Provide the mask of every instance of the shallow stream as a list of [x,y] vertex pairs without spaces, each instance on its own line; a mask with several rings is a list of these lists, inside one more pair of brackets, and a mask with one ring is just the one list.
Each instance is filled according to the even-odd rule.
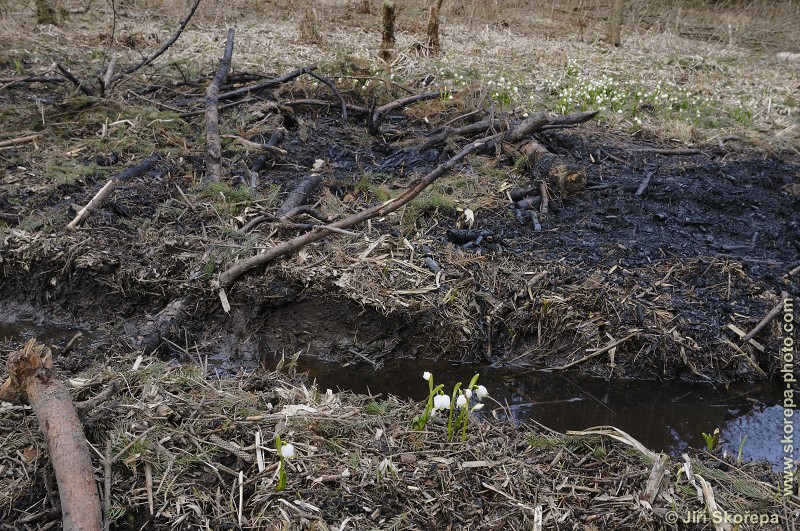
[[[299,358],[297,370],[305,373],[323,389],[343,390],[385,396],[389,394],[421,401],[427,397],[428,387],[421,374],[430,370],[436,383],[443,383],[448,390],[458,381],[466,385],[475,373],[480,373],[479,383],[487,387],[491,397],[483,412],[504,419],[509,411],[516,422],[533,421],[560,432],[602,425],[612,425],[627,432],[650,449],[678,455],[689,448],[702,449],[705,444],[702,434],[720,428],[722,449],[735,457],[740,453],[743,460],[767,460],[777,471],[782,460],[781,435],[783,416],[780,388],[769,384],[729,387],[675,382],[607,381],[560,374],[492,368],[484,366],[455,365],[419,359],[405,359],[386,363],[377,372],[370,363],[344,364]],[[11,324],[0,323],[0,341],[35,337],[49,345],[63,347],[80,330],[70,327],[18,322]],[[76,349],[92,340],[85,332],[75,343]],[[210,362],[223,369],[233,369],[229,361]]]
[[532,420],[556,431],[579,430],[601,425],[612,425],[627,432],[650,449],[678,455],[690,448],[700,449],[706,447],[702,433],[711,433],[718,427],[721,433],[721,448],[736,458],[741,453],[741,460],[767,460],[777,471],[782,459],[781,439],[783,422],[780,388],[769,384],[732,386],[728,387],[675,382],[607,381],[554,373],[530,372],[438,363],[425,360],[403,360],[387,364],[376,373],[369,363],[344,366],[340,364],[300,359],[297,370],[308,373],[321,389],[342,389],[359,393],[390,394],[420,400],[427,398],[428,386],[421,376],[425,370],[433,373],[435,382],[451,389],[456,382],[466,385],[475,373],[480,373],[479,383],[487,387],[492,399],[483,411],[503,419],[509,410],[517,423]]

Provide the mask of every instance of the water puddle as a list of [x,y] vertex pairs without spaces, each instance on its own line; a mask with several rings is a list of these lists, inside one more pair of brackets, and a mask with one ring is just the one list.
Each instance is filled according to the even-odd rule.
[[80,336],[76,338],[72,345],[72,348],[78,348],[91,342],[91,335],[81,328],[64,325],[48,325],[25,322],[4,323],[0,321],[0,342],[26,340],[30,338],[35,338],[40,342],[50,347],[63,348],[80,332]]
[[436,383],[444,383],[449,390],[458,380],[466,385],[476,371],[481,374],[479,382],[488,388],[494,400],[506,407],[484,408],[503,418],[508,410],[517,422],[532,420],[557,431],[578,430],[600,425],[612,425],[627,432],[651,449],[678,456],[689,448],[700,449],[706,447],[702,435],[720,428],[722,449],[735,457],[741,452],[742,461],[766,460],[777,470],[781,465],[783,456],[781,443],[783,420],[781,389],[769,384],[723,387],[696,384],[598,380],[548,373],[501,370],[484,367],[456,366],[422,360],[403,360],[392,364],[388,363],[377,373],[370,364],[345,365],[300,359],[297,370],[304,372],[322,388],[348,390],[358,393],[388,393],[416,400],[426,399],[428,388],[422,377],[424,371],[432,371]]

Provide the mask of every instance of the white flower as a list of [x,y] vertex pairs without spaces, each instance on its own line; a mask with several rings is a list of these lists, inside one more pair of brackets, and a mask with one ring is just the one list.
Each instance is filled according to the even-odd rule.
[[472,409],[472,411],[476,411],[481,409],[485,406],[484,405],[483,403],[477,403]]
[[295,456],[295,452],[294,447],[292,444],[288,443],[281,447],[280,452],[281,456],[285,459],[287,458],[291,458]]
[[388,473],[396,474],[397,470],[394,464],[387,458],[379,462],[378,469],[381,475],[384,476]]
[[428,381],[431,379],[432,375],[430,372],[426,371],[423,374],[423,379],[427,381]]
[[469,389],[464,390],[464,393],[467,399],[470,399],[472,396],[472,390],[468,388]]
[[463,408],[467,403],[467,399],[465,395],[464,394],[460,394],[457,399],[456,402],[456,406],[460,408]]
[[488,390],[482,385],[478,385],[476,389],[475,388],[475,392],[479,400],[489,395]]
[[450,396],[442,394],[435,396],[433,401],[434,403],[434,409],[438,410],[439,409],[450,409],[451,404],[450,403],[451,401]]

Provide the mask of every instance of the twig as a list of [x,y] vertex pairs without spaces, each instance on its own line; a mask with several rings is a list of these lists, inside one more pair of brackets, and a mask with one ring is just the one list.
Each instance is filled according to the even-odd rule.
[[107,68],[106,72],[104,76],[101,80],[101,93],[105,96],[106,93],[109,92],[110,87],[114,69],[116,64],[116,55],[110,61]]
[[677,156],[688,155],[701,154],[702,151],[695,149],[685,149],[677,148],[679,149],[656,148],[645,147],[643,148],[634,148],[629,150],[633,152],[644,153],[651,153],[669,156]]
[[314,64],[297,69],[277,78],[265,81],[248,87],[244,87],[223,93],[219,95],[219,100],[229,99],[254,92],[257,92],[266,88],[278,86],[302,75],[314,71],[319,67],[315,64]]
[[5,83],[0,86],[0,91],[11,87],[19,83],[35,83],[39,82],[44,83],[51,82],[55,82],[59,83],[64,81],[64,77],[53,77],[42,75],[33,75],[21,78],[0,78],[0,83]]
[[234,139],[234,142],[248,148],[257,149],[271,153],[275,155],[286,156],[287,151],[277,147],[248,140],[237,135],[222,135],[222,137]]
[[[265,146],[272,147],[276,147],[278,143],[282,141],[286,133],[286,129],[279,127],[273,132]],[[267,151],[260,156],[253,165],[251,171],[257,174],[262,170],[270,156],[271,152]]]
[[74,229],[79,226],[92,210],[100,206],[116,187],[120,182],[134,178],[144,174],[149,171],[156,162],[162,158],[157,153],[149,157],[137,165],[127,168],[111,178],[91,200],[82,208],[71,222],[67,226],[68,229]]
[[18,138],[0,141],[0,148],[13,147],[23,144],[31,142],[38,138],[42,134],[38,133]]
[[781,297],[779,301],[762,319],[755,327],[741,339],[745,343],[752,339],[756,335],[775,317],[781,312],[784,306],[784,300],[788,297],[788,293],[784,291],[781,293]]
[[144,59],[134,66],[129,68],[118,75],[111,79],[111,83],[116,83],[125,76],[132,74],[139,70],[150,63],[165,52],[180,36],[185,29],[200,4],[201,0],[195,0],[188,14],[179,24],[178,29],[162,47],[150,56]]
[[483,133],[493,128],[499,128],[505,130],[505,126],[504,122],[487,117],[484,120],[456,128],[445,126],[437,133],[428,138],[418,149],[420,153],[444,141],[451,136],[473,136],[477,134]]
[[56,64],[57,69],[61,72],[64,77],[75,85],[76,85],[78,89],[86,95],[92,97],[95,95],[93,90],[84,82],[76,77],[68,70],[64,66],[59,63]]
[[548,195],[547,184],[545,181],[541,181],[539,185],[540,192],[541,198],[540,213],[543,215],[547,215],[549,208],[549,200]]
[[[222,110],[234,107],[245,104],[249,104],[258,101],[254,98],[248,98],[221,105],[218,106],[218,110]],[[204,114],[206,113],[206,110],[194,110],[196,111],[179,112],[179,118],[187,118]]]
[[369,134],[374,136],[378,134],[382,123],[388,114],[393,111],[418,102],[425,101],[438,98],[444,95],[454,94],[458,91],[443,92],[437,91],[410,96],[398,99],[382,106],[378,107],[368,115],[367,126]]
[[328,80],[328,79],[313,72],[308,72],[308,74],[327,85],[332,91],[336,97],[339,101],[341,106],[342,120],[343,123],[346,123],[348,119],[347,114],[347,106],[344,100],[336,88],[332,81]]
[[619,340],[615,341],[596,351],[584,357],[570,363],[564,365],[560,367],[555,367],[554,370],[563,370],[568,368],[579,364],[603,354],[604,353],[609,351],[620,344],[635,336],[639,332],[634,332]]
[[79,417],[82,417],[98,405],[106,401],[117,392],[119,386],[116,381],[112,381],[108,386],[95,396],[84,401],[75,403],[75,407]]
[[[314,106],[329,107],[333,105],[333,102],[319,99],[299,99],[282,102],[281,104],[288,107],[303,106],[303,105]],[[346,104],[346,108],[350,113],[363,114],[369,114],[369,109],[365,107],[350,104]]]
[[221,148],[219,135],[218,110],[219,88],[227,76],[231,61],[233,50],[235,28],[229,28],[224,54],[220,62],[220,66],[212,82],[206,91],[205,104],[206,110],[205,114],[206,120],[206,173],[203,179],[204,182],[219,182],[221,178]]
[[313,208],[307,205],[301,205],[295,207],[288,211],[279,218],[280,221],[284,221],[289,220],[298,215],[305,214],[322,222],[329,223],[335,219],[325,215]]

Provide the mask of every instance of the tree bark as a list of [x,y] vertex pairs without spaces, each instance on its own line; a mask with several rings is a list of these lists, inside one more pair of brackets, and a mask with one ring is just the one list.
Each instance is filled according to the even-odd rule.
[[67,390],[54,374],[50,349],[31,338],[21,350],[11,353],[7,362],[9,378],[0,389],[0,400],[9,401],[26,400],[33,409],[45,438],[58,485],[64,531],[99,531],[102,526],[102,513],[89,450],[75,407]]
[[624,4],[625,4],[624,0],[614,0],[612,6],[609,21],[606,42],[618,48],[621,44],[621,29],[623,20]]
[[440,11],[444,0],[436,0],[430,7],[427,29],[428,44],[428,48],[433,54],[437,54],[441,52],[441,44],[439,36],[440,20]]
[[380,52],[380,57],[389,64],[394,57],[395,51],[395,4],[393,0],[385,0],[382,5],[381,9],[382,17],[382,40]]

